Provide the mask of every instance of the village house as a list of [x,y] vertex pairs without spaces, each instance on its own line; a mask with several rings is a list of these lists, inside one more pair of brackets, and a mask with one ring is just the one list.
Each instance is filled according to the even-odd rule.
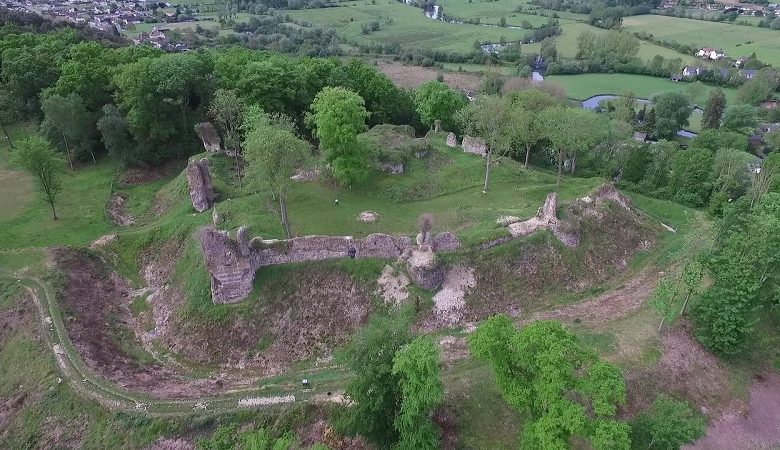
[[683,77],[687,78],[701,75],[707,72],[707,68],[700,66],[686,66],[683,68],[682,75]]
[[719,60],[725,57],[726,55],[722,48],[720,51],[712,48],[706,47],[699,50],[696,54],[699,58],[714,60]]

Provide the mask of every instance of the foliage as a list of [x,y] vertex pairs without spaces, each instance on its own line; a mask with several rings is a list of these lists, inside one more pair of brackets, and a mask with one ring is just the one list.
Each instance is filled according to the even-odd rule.
[[268,188],[280,202],[280,215],[288,238],[292,238],[287,217],[286,194],[296,169],[302,168],[310,158],[310,145],[296,136],[291,120],[278,116],[272,117],[265,113],[257,107],[252,107],[244,124],[246,135],[244,146],[244,155],[247,166],[247,176],[252,187],[259,193]]
[[737,90],[736,101],[741,104],[756,105],[765,100],[771,95],[773,88],[770,82],[766,76],[762,75],[753,78],[747,81]]
[[90,153],[94,163],[95,159],[92,149],[94,145],[93,138],[93,122],[80,97],[74,93],[65,97],[55,94],[45,98],[42,102],[42,109],[44,113],[44,120],[41,125],[42,132],[46,134],[50,141],[58,142],[67,156],[71,169],[73,169],[73,159],[86,152]]
[[366,327],[354,336],[345,353],[345,361],[355,375],[346,388],[345,393],[354,403],[339,423],[339,427],[346,433],[352,435],[358,434],[380,446],[398,442],[399,433],[395,426],[396,415],[402,403],[402,388],[399,384],[399,375],[393,372],[395,354],[411,341],[405,321],[394,318],[375,316]]
[[525,157],[525,165],[527,168],[530,155],[531,148],[541,142],[546,136],[546,131],[542,125],[539,114],[544,110],[553,106],[558,105],[560,101],[548,93],[535,89],[526,89],[512,92],[508,95],[510,104],[516,109],[512,112],[513,125],[516,132],[514,142],[519,147],[525,147],[526,152]]
[[728,130],[743,133],[751,133],[755,129],[757,122],[755,106],[741,104],[739,105],[733,105],[727,108],[724,114],[723,119],[722,127]]
[[706,262],[705,266],[713,284],[702,294],[692,306],[691,311],[697,338],[712,351],[721,354],[734,354],[742,348],[754,322],[754,312],[775,295],[778,284],[778,271],[774,269],[780,261],[780,255],[776,250],[780,244],[780,194],[768,193],[751,210],[748,198],[743,198],[726,206],[720,224],[721,228],[716,247]]
[[616,366],[600,360],[594,352],[584,349],[573,334],[556,321],[537,321],[518,331],[506,315],[498,315],[485,320],[469,338],[470,351],[477,357],[489,363],[493,369],[498,386],[507,402],[514,408],[528,415],[521,441],[521,448],[538,448],[561,449],[568,448],[570,437],[577,436],[586,439],[597,449],[629,447],[629,426],[615,419],[617,406],[623,404],[626,398],[625,385],[620,371]]
[[669,191],[675,201],[690,206],[704,206],[708,201],[712,188],[710,179],[714,155],[708,149],[690,148],[677,152],[674,156],[671,163],[671,169],[669,181]]
[[702,121],[702,127],[705,129],[716,129],[720,127],[721,121],[726,105],[726,100],[724,92],[720,89],[718,89],[711,92],[705,106]]
[[225,147],[237,153],[240,148],[240,129],[243,122],[246,107],[241,99],[234,90],[218,89],[215,93],[208,110],[209,115],[213,118],[218,129],[222,132],[223,140]]
[[655,116],[656,120],[655,131],[655,136],[659,138],[671,138],[675,136],[678,130],[683,129],[689,125],[689,120],[692,110],[690,100],[686,94],[679,92],[668,92],[659,95],[655,99]]
[[631,436],[632,448],[639,449],[676,450],[687,444],[691,443],[705,434],[706,428],[706,419],[686,402],[674,399],[662,393],[655,400],[650,410],[639,415],[631,424],[632,431]]
[[289,450],[295,448],[300,448],[297,438],[292,433],[288,432],[276,438],[265,428],[252,429],[239,431],[235,425],[221,425],[209,436],[201,438],[197,441],[196,449],[201,450],[232,450],[240,448],[246,450]]
[[745,151],[748,149],[748,140],[746,136],[740,133],[723,129],[704,129],[691,142],[692,147],[707,149],[714,153],[721,149],[733,149]]
[[444,129],[453,129],[455,113],[467,104],[467,100],[463,94],[450,88],[447,84],[436,81],[428,81],[419,87],[415,93],[414,100],[416,110],[423,124],[433,127],[435,121],[440,120]]
[[395,355],[393,362],[393,374],[399,377],[402,400],[398,414],[395,420],[395,426],[401,436],[395,448],[402,450],[413,450],[436,449],[440,447],[438,431],[432,420],[433,411],[441,404],[445,395],[440,377],[439,346],[428,336],[417,338],[399,350]]
[[64,162],[52,149],[50,143],[40,136],[32,136],[19,144],[19,148],[14,153],[15,162],[26,170],[33,177],[43,199],[51,208],[54,220],[57,220],[55,205],[62,190],[61,174]]
[[136,153],[137,147],[130,132],[129,125],[126,119],[115,105],[108,104],[103,107],[103,116],[97,121],[97,127],[100,132],[103,144],[110,154],[125,165],[130,165],[144,160],[143,156]]
[[366,129],[366,120],[370,115],[365,109],[363,99],[355,93],[345,88],[324,88],[316,97],[311,106],[312,114],[312,120],[316,127],[316,134],[324,151],[325,160],[331,165],[335,178],[345,185],[362,182],[366,179],[371,168],[372,157],[367,146],[361,145],[357,139],[357,135]]

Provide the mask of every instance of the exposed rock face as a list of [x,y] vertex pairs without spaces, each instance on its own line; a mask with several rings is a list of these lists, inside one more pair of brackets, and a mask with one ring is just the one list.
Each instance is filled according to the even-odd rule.
[[412,281],[424,289],[433,290],[439,287],[444,279],[445,269],[442,265],[437,262],[433,250],[429,247],[422,249],[418,249],[412,250],[407,260],[407,265]]
[[198,161],[189,161],[187,168],[187,176],[192,204],[196,211],[201,212],[205,211],[214,205],[214,201],[215,197],[207,159],[203,158]]
[[447,137],[446,141],[446,145],[449,147],[453,147],[451,148],[457,147],[457,138],[455,134],[456,133],[450,132]]
[[438,120],[438,119],[434,121],[434,131],[437,132],[437,133],[442,131],[442,125],[441,120]]
[[292,180],[298,182],[309,182],[316,181],[320,178],[321,174],[320,170],[317,168],[313,168],[311,169],[302,169],[295,172],[297,173],[289,178]]
[[216,129],[212,123],[208,122],[203,122],[195,125],[194,128],[201,140],[206,151],[218,153],[222,151],[221,146],[221,139]]
[[479,155],[484,157],[487,152],[487,145],[481,139],[465,135],[462,141],[462,147],[465,152],[474,154]]
[[394,174],[400,174],[404,173],[404,163],[399,163],[383,162],[379,164],[379,169],[385,173]]
[[456,236],[450,232],[446,231],[440,233],[433,237],[431,244],[432,249],[436,252],[443,251],[453,251],[459,249],[461,245],[460,242]]

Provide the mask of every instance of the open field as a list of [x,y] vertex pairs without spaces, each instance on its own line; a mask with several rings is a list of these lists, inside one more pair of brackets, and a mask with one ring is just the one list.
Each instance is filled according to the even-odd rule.
[[[640,98],[651,98],[660,93],[672,91],[685,91],[691,85],[686,82],[674,82],[669,79],[642,75],[626,74],[582,74],[580,75],[553,75],[546,77],[547,81],[558,83],[564,87],[568,96],[574,99],[583,100],[599,94],[620,94],[630,91]],[[728,104],[734,104],[737,89],[730,88],[722,88],[726,96]],[[718,88],[704,85],[704,93],[696,100],[698,104],[703,105],[710,91]]]
[[[487,42],[498,42],[502,36],[508,41],[521,40],[529,31],[476,25],[447,23],[428,19],[423,13],[422,9],[403,4],[393,0],[384,0],[374,5],[363,2],[346,2],[335,8],[286,11],[290,16],[335,29],[346,40],[361,43],[390,44],[397,43],[404,47],[420,48],[432,50],[468,52],[472,50],[474,41]],[[380,30],[367,35],[361,34],[361,25],[374,21],[380,22]]]
[[632,32],[647,32],[660,39],[672,40],[680,43],[704,47],[722,48],[728,56],[736,58],[749,55],[754,52],[759,59],[765,62],[776,66],[780,65],[780,32],[773,30],[755,27],[747,27],[733,24],[719,23],[653,15],[626,17],[623,21],[623,28]]

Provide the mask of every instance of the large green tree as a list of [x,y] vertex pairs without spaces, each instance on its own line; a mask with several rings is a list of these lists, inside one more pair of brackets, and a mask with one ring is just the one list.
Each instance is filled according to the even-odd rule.
[[726,98],[724,92],[720,89],[716,89],[711,92],[709,96],[703,112],[702,125],[703,129],[716,129],[720,127],[722,117],[726,107]]
[[399,441],[395,447],[399,450],[434,450],[440,448],[439,433],[432,419],[433,412],[443,402],[444,392],[440,376],[440,359],[438,346],[430,337],[424,336],[417,338],[399,350],[395,355],[393,362],[393,374],[399,377],[402,399],[399,411],[395,420],[395,426],[399,433]]
[[742,104],[737,105],[733,105],[727,108],[723,117],[722,127],[728,130],[745,134],[754,132],[757,123],[756,108],[750,105]]
[[53,220],[58,220],[55,206],[62,189],[61,174],[63,170],[64,160],[52,148],[50,143],[43,137],[35,135],[20,143],[13,154],[14,161],[32,176],[42,198],[51,208]]
[[669,190],[674,200],[689,206],[699,207],[707,204],[712,188],[710,176],[711,177],[714,155],[708,149],[690,148],[676,152],[672,160],[669,181]]
[[689,120],[690,116],[693,111],[689,97],[685,94],[681,92],[668,92],[659,95],[654,99],[655,103],[655,136],[659,138],[664,138],[669,139],[675,136],[678,130],[686,128],[689,124]]
[[712,285],[692,304],[691,312],[697,338],[709,349],[720,354],[735,354],[743,348],[757,318],[757,310],[767,307],[768,300],[776,299],[780,282],[780,254],[777,250],[780,246],[780,194],[767,193],[759,203],[750,208],[751,202],[747,197],[725,206],[718,240],[715,248],[705,264]]
[[737,90],[736,101],[738,103],[752,105],[757,105],[761,102],[769,97],[774,89],[773,84],[768,77],[762,74],[751,79],[742,84]]
[[557,186],[560,185],[561,176],[565,160],[569,158],[571,174],[575,169],[578,155],[588,152],[609,135],[609,126],[604,117],[592,111],[580,108],[553,107],[542,111],[541,120],[548,139],[557,153],[557,163],[558,167]]
[[71,93],[66,97],[55,94],[45,98],[42,102],[42,109],[44,113],[44,120],[41,125],[41,130],[53,141],[59,143],[66,154],[72,171],[74,167],[74,159],[80,156],[80,153],[87,152],[91,155],[94,164],[96,161],[93,149],[94,145],[94,123],[81,98],[76,94]]
[[540,143],[546,137],[546,133],[540,118],[541,111],[561,103],[558,99],[545,92],[535,89],[524,89],[526,90],[514,91],[508,95],[511,104],[513,108],[512,118],[516,132],[515,135],[515,143],[519,145],[525,149],[524,166],[528,167],[530,155],[532,148]]
[[135,151],[136,146],[130,131],[129,123],[116,106],[112,104],[108,104],[103,107],[103,116],[97,121],[97,127],[100,132],[103,144],[110,154],[123,164],[128,165],[141,162],[143,158],[139,158]]
[[714,153],[721,149],[734,149],[746,151],[748,148],[748,138],[743,134],[720,128],[722,129],[703,129],[690,143],[691,147],[704,148],[709,150]]
[[631,424],[632,430],[631,436],[633,448],[638,449],[663,450],[677,450],[703,436],[706,430],[706,419],[686,402],[674,399],[662,393],[655,400],[650,410],[640,414]]
[[209,99],[212,86],[213,63],[206,54],[191,52],[184,54],[168,54],[155,58],[143,58],[133,63],[125,65],[113,78],[117,86],[121,109],[125,112],[133,134],[138,140],[164,141],[176,136],[183,139],[193,135],[189,116],[197,112]]
[[345,185],[362,182],[366,179],[371,168],[372,156],[369,147],[361,144],[357,139],[357,135],[366,130],[366,121],[369,115],[364,106],[363,99],[355,93],[345,88],[328,88],[323,89],[316,97],[311,106],[312,114],[312,120],[315,126],[315,132],[327,162],[331,164],[334,176],[339,181]]
[[395,426],[396,417],[402,402],[402,390],[397,373],[393,373],[394,359],[397,352],[411,341],[406,321],[391,317],[375,316],[351,341],[345,352],[345,362],[354,375],[345,389],[345,394],[353,403],[339,422],[339,427],[346,433],[352,435],[359,434],[379,447],[387,447],[398,441],[399,433]]
[[239,187],[242,187],[240,155],[241,151],[241,136],[240,132],[244,119],[246,108],[241,98],[232,90],[218,89],[215,93],[208,111],[209,115],[213,118],[219,130],[221,131],[225,147],[228,151],[233,153],[237,177],[239,182]]
[[284,227],[287,239],[292,238],[287,210],[287,192],[293,176],[296,170],[305,166],[311,154],[309,144],[296,136],[292,122],[289,118],[282,116],[270,116],[254,106],[250,111],[244,124],[246,135],[244,145],[245,159],[247,163],[247,175],[250,181],[257,191],[270,190],[279,202],[281,221]]
[[498,387],[507,403],[527,417],[521,439],[521,449],[568,449],[571,437],[576,436],[586,440],[596,449],[629,449],[629,425],[616,419],[617,407],[626,401],[626,388],[620,371],[616,366],[600,360],[598,356],[578,343],[577,338],[557,321],[537,321],[518,330],[506,315],[498,315],[485,320],[468,339],[472,353],[492,367]]
[[463,93],[452,89],[443,82],[435,81],[428,81],[419,87],[415,93],[414,99],[415,107],[423,124],[428,125],[432,129],[436,120],[440,120],[445,129],[450,129],[454,123],[454,115],[460,109],[466,106],[467,100]]
[[518,133],[517,125],[520,124],[513,118],[513,108],[508,99],[496,96],[481,96],[456,113],[456,120],[460,125],[461,129],[467,134],[481,138],[487,146],[487,152],[485,156],[485,174],[483,192],[487,192],[489,180],[491,161],[493,154],[503,155],[510,151]]

